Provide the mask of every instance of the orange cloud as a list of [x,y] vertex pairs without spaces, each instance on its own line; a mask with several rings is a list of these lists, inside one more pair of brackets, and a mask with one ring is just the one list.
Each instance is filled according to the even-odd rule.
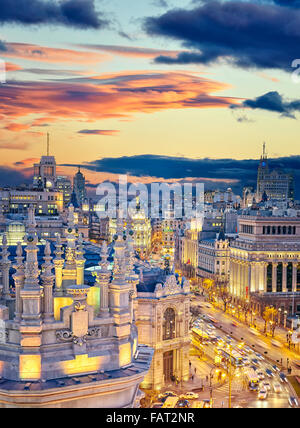
[[32,128],[30,124],[16,123],[13,122],[2,128],[11,131],[18,132]]
[[39,118],[34,120],[32,125],[37,126],[60,120],[91,122],[101,119],[110,118],[129,118],[138,113],[152,113],[164,110],[194,108],[226,108],[230,105],[239,103],[239,99],[214,94],[229,89],[230,85],[203,77],[200,73],[195,73],[174,71],[170,72],[148,71],[131,71],[127,72],[104,74],[96,76],[61,80],[53,82],[10,82],[0,87],[0,114],[13,122],[7,129],[17,128],[14,124],[17,118],[22,118],[34,114]]
[[107,60],[110,56],[102,54],[98,52],[92,52],[80,51],[68,49],[45,47],[33,44],[19,43],[6,43],[5,46],[7,50],[0,53],[3,58],[15,58],[48,63],[93,64]]

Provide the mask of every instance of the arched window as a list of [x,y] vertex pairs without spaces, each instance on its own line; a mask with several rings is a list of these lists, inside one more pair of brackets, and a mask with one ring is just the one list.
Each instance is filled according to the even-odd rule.
[[165,312],[164,314],[163,327],[163,340],[169,340],[175,338],[176,327],[175,324],[175,312],[172,308],[168,308]]

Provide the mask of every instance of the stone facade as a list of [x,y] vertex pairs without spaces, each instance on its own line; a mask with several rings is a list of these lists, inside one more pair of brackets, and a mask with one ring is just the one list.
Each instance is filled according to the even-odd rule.
[[168,275],[164,283],[157,283],[152,291],[139,291],[140,287],[138,285],[138,313],[137,317],[138,335],[139,342],[154,348],[154,356],[150,369],[141,386],[146,389],[150,389],[159,390],[170,383],[173,378],[180,382],[189,380],[189,350],[190,346],[189,329],[190,305],[190,289],[189,282],[185,279],[181,284],[177,279],[175,275]]
[[263,305],[264,301],[279,307],[283,307],[291,313],[300,312],[300,217],[288,217],[240,216],[239,221],[239,237],[231,244],[230,255],[230,292],[236,300],[251,300]]
[[[44,263],[39,267],[37,259],[38,239],[33,222],[26,236],[25,259],[19,243],[14,268],[15,299],[10,296],[8,280],[10,264],[6,241],[3,242],[1,263],[2,279],[0,302],[0,324],[1,328],[0,343],[0,407],[130,407],[134,405],[139,386],[150,366],[153,352],[151,348],[138,345],[137,328],[135,324],[136,298],[136,277],[132,271],[132,244],[130,239],[127,240],[118,224],[113,273],[108,271],[107,252],[105,245],[102,249],[100,267],[96,274],[96,287],[85,286],[83,279],[84,258],[81,238],[77,239],[74,224],[70,216],[67,233],[66,248],[62,248],[60,240],[57,241],[55,256],[53,261],[48,241],[44,249]],[[89,296],[92,292],[101,296],[101,303],[93,304],[89,304]]]

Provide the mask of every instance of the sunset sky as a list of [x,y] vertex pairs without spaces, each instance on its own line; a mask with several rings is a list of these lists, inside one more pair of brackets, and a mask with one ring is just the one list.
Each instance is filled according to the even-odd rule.
[[90,183],[95,184],[107,178],[114,179],[115,174],[127,172],[134,177],[159,177],[163,179],[194,177],[219,180],[229,185],[245,179],[255,172],[256,164],[253,160],[258,158],[265,140],[269,157],[278,159],[278,165],[292,168],[299,169],[300,76],[298,84],[292,77],[292,62],[300,56],[300,0],[264,0],[224,1],[204,0],[0,0],[0,58],[6,65],[6,83],[0,84],[0,146],[1,150],[0,185],[14,184],[31,176],[31,165],[46,151],[46,132],[50,133],[51,154],[55,155],[61,174],[72,175],[79,164]]

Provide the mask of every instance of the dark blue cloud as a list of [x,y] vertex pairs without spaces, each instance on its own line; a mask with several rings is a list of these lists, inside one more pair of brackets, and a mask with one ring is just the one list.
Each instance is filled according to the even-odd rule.
[[107,21],[101,18],[99,13],[95,9],[94,0],[64,0],[60,1],[52,0],[1,0],[0,9],[0,23],[5,24],[10,23],[26,25],[47,24],[54,24],[75,27],[84,29],[89,28],[97,29],[107,25]]
[[275,3],[279,5],[294,8],[300,8],[300,0],[273,0],[274,2]]
[[[256,186],[258,160],[252,159],[245,160],[225,159],[195,159],[165,156],[151,155],[140,155],[136,156],[115,158],[104,158],[82,165],[82,168],[94,171],[111,173],[116,174],[127,174],[140,177],[145,176],[155,177],[163,178],[167,180],[172,179],[183,179],[189,177],[197,179],[205,178],[205,185],[207,189],[225,189],[230,186],[237,192],[241,192],[243,187],[247,185]],[[268,160],[271,169],[283,169],[287,171],[293,171],[296,179],[297,188],[299,188],[300,182],[300,156],[292,156]],[[214,182],[214,179],[219,179],[219,182]],[[75,165],[64,165],[67,166],[77,166]]]
[[12,168],[1,166],[0,167],[0,187],[17,186],[23,184],[27,184],[33,180],[29,179],[24,175],[20,172]]
[[276,91],[272,91],[265,94],[254,99],[250,99],[244,100],[240,106],[233,105],[230,107],[234,109],[243,107],[253,109],[258,109],[270,111],[279,113],[283,116],[291,118],[295,118],[294,112],[300,111],[300,100],[289,101],[285,101],[283,97]]
[[5,52],[3,51],[7,51],[7,48],[4,42],[0,40],[0,51]]
[[242,68],[263,68],[268,69],[276,68],[291,71],[291,64],[294,59],[299,57],[300,35],[300,10],[280,6],[273,3],[253,3],[245,1],[230,1],[222,2],[213,0],[196,6],[192,9],[172,9],[158,17],[147,17],[144,23],[144,28],[149,35],[171,38],[180,41],[188,51],[179,53],[177,57],[160,56],[156,58],[156,62],[170,64],[176,63],[183,64],[195,63],[208,64],[222,59]]

